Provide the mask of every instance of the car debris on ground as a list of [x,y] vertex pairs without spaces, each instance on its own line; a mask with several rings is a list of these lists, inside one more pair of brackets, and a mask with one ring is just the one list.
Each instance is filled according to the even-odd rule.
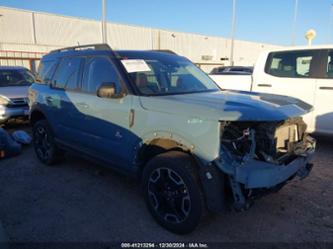
[[11,134],[10,134],[4,129],[0,127],[0,159],[17,156],[17,155],[21,154],[22,149],[22,145],[27,145],[31,143],[32,139],[30,135],[26,132],[22,130],[19,130],[15,131]]

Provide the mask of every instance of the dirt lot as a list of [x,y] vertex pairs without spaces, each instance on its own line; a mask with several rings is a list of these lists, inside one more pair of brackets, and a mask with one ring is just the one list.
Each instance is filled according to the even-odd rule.
[[114,172],[69,155],[63,163],[54,167],[47,167],[41,164],[36,158],[31,147],[27,147],[21,155],[15,158],[0,161],[0,218],[11,241],[22,242],[32,241],[37,242],[102,242],[147,241],[234,242],[283,242],[292,243],[309,242],[316,244],[323,242],[333,242],[333,143],[326,139],[320,139],[312,173],[307,179],[293,181],[276,194],[270,195],[257,201],[250,211],[241,213],[229,212],[205,219],[193,234],[182,236],[175,235],[158,226],[151,217],[146,209],[140,193],[140,187],[138,183]]

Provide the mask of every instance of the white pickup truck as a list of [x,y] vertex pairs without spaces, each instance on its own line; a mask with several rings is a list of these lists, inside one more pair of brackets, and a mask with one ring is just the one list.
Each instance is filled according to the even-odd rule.
[[262,92],[289,96],[298,98],[314,106],[314,110],[303,117],[308,126],[308,131],[313,132],[333,135],[333,45],[327,46],[295,47],[266,51],[261,53],[257,61],[252,74],[210,74],[210,76],[222,89]]

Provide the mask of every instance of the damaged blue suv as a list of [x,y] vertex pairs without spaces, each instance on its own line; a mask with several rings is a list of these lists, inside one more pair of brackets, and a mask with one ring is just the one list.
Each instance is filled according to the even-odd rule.
[[38,81],[30,87],[29,94],[30,118],[33,129],[33,141],[36,154],[40,161],[48,165],[52,165],[62,159],[63,151],[70,151],[129,175],[139,178],[142,182],[143,193],[148,209],[159,224],[174,233],[189,233],[198,225],[204,211],[219,212],[231,207],[238,210],[247,210],[256,198],[268,193],[277,191],[295,176],[303,178],[307,176],[312,168],[311,159],[315,150],[315,141],[306,132],[306,126],[301,117],[312,110],[311,106],[297,99],[275,95],[221,90],[208,76],[187,59],[167,51],[115,51],[105,44],[99,44],[66,48],[53,51],[42,58],[39,70]]

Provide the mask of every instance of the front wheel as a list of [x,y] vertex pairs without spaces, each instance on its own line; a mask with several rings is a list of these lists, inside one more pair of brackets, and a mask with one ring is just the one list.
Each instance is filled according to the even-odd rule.
[[185,234],[194,230],[200,221],[202,215],[203,203],[203,198],[197,175],[195,169],[195,164],[190,156],[184,153],[176,151],[171,151],[156,156],[148,162],[144,170],[142,180],[145,201],[151,214],[160,225],[174,233]]
[[40,161],[47,165],[51,165],[57,162],[61,159],[62,155],[62,151],[57,147],[54,141],[54,138],[50,128],[46,120],[41,120],[36,122],[33,126],[33,143],[36,155]]

